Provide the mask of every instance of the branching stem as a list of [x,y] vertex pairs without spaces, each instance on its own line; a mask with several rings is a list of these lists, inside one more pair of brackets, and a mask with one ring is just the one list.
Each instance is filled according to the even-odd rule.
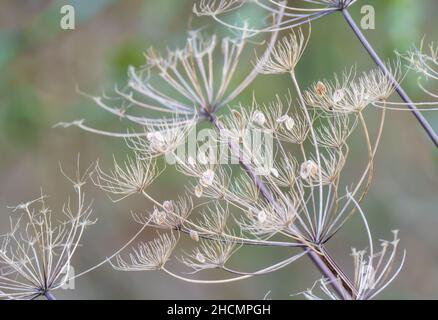
[[378,55],[355,22],[346,8],[341,11],[345,19],[359,40],[371,57],[376,64],[385,74],[391,81],[395,89],[400,97],[406,104],[422,126],[426,132],[437,148],[438,148],[438,136],[432,127],[420,112],[404,90],[385,65],[382,61]]
[[[338,266],[332,263],[333,259],[325,257],[322,253],[316,252],[314,248],[306,246],[303,250],[308,250],[307,254],[311,260],[317,267],[320,272],[330,281],[330,283],[340,298],[346,299],[350,299],[353,294],[354,290],[349,281],[342,272],[336,271],[338,270]],[[238,146],[230,142],[229,147],[232,153],[238,156],[239,163],[244,170],[254,182],[262,195],[269,203],[275,207],[279,206],[278,205],[273,195],[263,182],[258,175],[256,175],[248,164],[241,158]],[[224,129],[223,125],[215,115],[211,114],[209,119],[217,131],[220,131]]]

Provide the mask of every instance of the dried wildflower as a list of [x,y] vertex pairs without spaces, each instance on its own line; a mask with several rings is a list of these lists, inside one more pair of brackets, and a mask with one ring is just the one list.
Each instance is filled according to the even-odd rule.
[[253,116],[253,120],[255,124],[262,127],[265,123],[266,122],[266,118],[264,114],[262,112],[258,111],[256,111]]
[[[248,37],[257,32],[245,24],[238,39],[225,38],[221,42],[216,36],[204,37],[198,32],[191,33],[185,47],[161,55],[154,50],[149,50],[146,55],[146,70],[131,70],[127,89],[117,92],[126,103],[123,111],[109,107],[96,99],[101,107],[141,126],[144,132],[128,134],[109,134],[127,138],[129,145],[138,155],[134,163],[107,176],[99,170],[100,185],[105,190],[123,197],[139,192],[155,205],[152,215],[134,216],[137,222],[160,229],[171,229],[200,243],[198,248],[181,260],[196,272],[206,269],[220,268],[239,277],[213,281],[188,279],[172,273],[164,267],[177,243],[168,236],[162,236],[148,244],[141,244],[130,256],[128,263],[118,255],[115,267],[120,270],[162,270],[178,279],[200,283],[224,283],[274,271],[286,266],[305,254],[309,254],[314,262],[330,280],[337,298],[355,298],[356,288],[335,263],[325,249],[325,243],[336,234],[351,215],[359,210],[353,196],[363,199],[367,192],[373,169],[373,162],[380,139],[384,116],[375,142],[371,138],[362,111],[370,104],[386,100],[392,92],[394,83],[387,73],[376,71],[357,77],[353,71],[334,81],[318,81],[303,95],[294,70],[308,42],[301,31],[291,34],[276,43],[277,32],[284,27],[308,21],[346,8],[356,1],[319,0],[300,2],[308,5],[300,16],[289,12],[297,9],[275,1],[264,4],[273,13],[274,23],[266,31],[274,31],[263,56],[257,60],[257,64],[235,88],[231,87]],[[199,211],[199,218],[188,218],[193,208],[185,210],[180,201],[155,199],[144,190],[156,174],[147,174],[150,159],[156,156],[174,154],[178,171],[194,179],[194,184],[190,186],[197,198],[204,197],[215,204]],[[251,107],[230,107],[230,114],[218,114],[219,110],[233,100],[261,73],[280,73],[289,72],[298,99],[286,96],[286,103],[278,96],[270,103],[261,106],[254,100]],[[255,272],[243,272],[230,269],[226,264],[239,245],[302,248],[302,253],[290,255],[287,259]],[[368,155],[365,167],[349,198],[343,194],[340,176],[348,155],[347,140],[359,118],[365,138]],[[187,161],[179,158],[174,149],[183,142],[195,124],[202,119],[210,122],[217,131],[224,134],[202,149],[196,159],[189,157]],[[239,7],[248,1],[213,1],[203,0],[196,8],[198,14],[209,14],[219,21],[218,15]],[[275,143],[265,152],[269,160],[263,170],[257,171],[263,161],[261,145],[252,149],[245,137],[248,130],[263,130]],[[212,144],[216,142],[228,148],[246,174],[240,174],[230,165],[214,162],[217,151]],[[127,112],[133,106],[161,112],[160,117],[154,118],[127,116]],[[159,90],[152,84],[156,76],[162,80]],[[216,72],[215,65],[222,66],[222,72]],[[220,45],[222,59],[217,59]],[[236,208],[230,214],[229,206]],[[263,1],[250,1],[259,5]],[[165,82],[168,88],[160,87]]]
[[[332,184],[336,185],[336,182],[340,175],[343,168],[345,164],[345,156],[340,152],[335,152],[328,150],[326,150],[327,155],[321,153],[321,163],[320,168],[317,169],[315,175],[311,174],[309,177],[310,183],[317,185],[320,183],[324,185]],[[315,163],[315,160],[309,160]]]
[[128,147],[140,154],[144,158],[150,158],[170,154],[179,146],[184,143],[186,138],[192,129],[195,127],[196,121],[186,123],[183,127],[175,127],[166,123],[151,125],[147,127],[149,131],[146,135],[146,137],[138,136],[129,137],[126,139]]
[[317,174],[319,169],[315,161],[312,160],[308,160],[301,164],[300,173],[301,178],[305,180],[307,179],[316,177]]
[[[359,300],[369,300],[374,298],[386,288],[396,277],[401,270],[405,257],[405,252],[399,265],[396,265],[397,253],[399,240],[397,236],[398,232],[394,230],[394,239],[391,241],[381,241],[381,251],[375,254],[371,246],[369,255],[366,250],[358,251],[353,248],[352,253],[354,264],[354,276],[353,280],[354,286],[354,294],[352,299]],[[325,278],[319,282],[319,288],[327,298],[336,300],[340,298],[330,289],[330,284]],[[315,287],[303,293],[307,299],[318,300],[322,299],[314,293]]]
[[345,93],[344,89],[337,89],[333,94],[332,100],[335,105],[340,103],[341,102],[345,99]]
[[[247,32],[243,31],[241,35],[234,38],[224,38],[220,41],[216,36],[206,37],[199,32],[191,31],[184,48],[168,50],[167,56],[163,56],[151,48],[146,54],[146,68],[139,70],[130,67],[128,72],[129,80],[125,90],[114,89],[118,99],[123,101],[122,106],[111,106],[113,100],[105,94],[101,97],[89,96],[98,106],[122,119],[142,128],[139,132],[109,132],[86,126],[83,120],[57,124],[65,128],[73,125],[93,133],[128,139],[128,145],[145,156],[150,157],[170,153],[183,143],[195,124],[202,120],[210,120],[212,115],[232,101],[253,82],[258,73],[256,68],[248,72],[236,86],[232,86],[234,77],[247,42]],[[272,49],[279,33],[273,33],[260,63],[264,63]],[[160,83],[160,87],[154,85],[156,78],[160,78],[165,83]],[[215,72],[216,65],[222,65],[221,72]],[[219,5],[218,10],[223,10],[226,6]],[[139,116],[137,111],[144,112],[144,116]],[[154,119],[150,114],[159,114]],[[202,7],[213,7],[213,3]],[[218,50],[221,54],[218,61]]]
[[[400,85],[397,79],[385,65],[376,53],[357,24],[351,16],[347,9],[358,0],[299,0],[290,5],[286,2],[273,0],[244,0],[237,6],[229,5],[226,10],[215,11],[206,6],[195,7],[194,12],[199,15],[208,15],[214,18],[218,22],[229,28],[240,31],[244,30],[252,34],[256,34],[260,32],[277,32],[281,30],[290,29],[308,23],[312,21],[332,14],[336,12],[341,12],[345,20],[367,52],[373,59],[383,74],[388,78],[387,82],[391,84],[397,92],[403,102],[402,106],[407,106],[417,119],[437,147],[438,145],[438,136],[420,111]],[[236,10],[244,4],[255,5],[267,12],[269,16],[281,16],[279,23],[266,26],[248,28],[246,23],[243,27],[229,23],[224,19],[220,17],[220,13],[225,13]],[[419,70],[424,73],[424,66],[420,63],[414,62],[414,69]],[[216,1],[212,0],[206,2],[211,3],[214,8]],[[429,103],[419,105],[431,105]],[[355,104],[355,108],[360,107]],[[230,3],[228,0],[224,3]]]
[[163,208],[168,212],[174,212],[174,206],[173,201],[170,201],[168,200],[163,202]]
[[[430,97],[434,99],[438,99],[438,92],[435,91],[434,88],[427,85],[426,81],[438,81],[438,46],[433,42],[426,46],[424,44],[424,40],[422,40],[419,47],[414,46],[405,54],[399,54],[399,56],[407,62],[407,68],[414,71],[419,75],[418,82],[420,89]],[[438,103],[435,101],[428,101],[416,103],[422,110],[426,111],[437,110]],[[391,109],[402,110],[406,110],[405,106],[409,106],[409,104],[396,102],[391,102]],[[383,107],[387,107],[385,104]]]
[[283,141],[296,144],[302,144],[307,138],[309,131],[309,122],[305,118],[302,108],[295,106],[291,94],[289,93],[283,98],[276,96],[275,100],[260,106],[254,99],[253,104],[253,108],[259,109],[264,114],[266,119],[264,128],[271,131],[275,137]]
[[158,210],[159,209],[155,208],[153,214],[152,213],[153,221],[153,222],[159,226],[163,225],[166,220],[167,215],[166,212]]
[[348,114],[340,113],[336,113],[327,121],[327,125],[320,127],[316,130],[317,136],[317,141],[319,145],[329,148],[337,149],[341,149],[347,144],[347,140],[353,131],[356,127],[357,123],[357,119],[356,116],[352,122]]
[[308,43],[309,37],[305,38],[303,33],[301,29],[296,33],[292,30],[289,35],[283,38],[277,43],[267,61],[261,66],[260,73],[267,74],[278,74],[290,72],[294,71],[296,66],[301,58]]
[[262,210],[258,213],[257,217],[258,221],[263,224],[266,220],[267,219],[267,215],[265,211]]
[[126,198],[134,194],[143,192],[161,173],[157,168],[154,161],[150,160],[141,160],[136,155],[135,159],[127,158],[123,167],[117,163],[114,158],[114,170],[107,174],[97,165],[97,174],[93,181],[98,187],[107,192],[118,197],[112,200],[116,202]]
[[199,16],[210,16],[220,23],[230,28],[240,30],[243,28],[228,23],[219,16],[228,13],[240,8],[244,5],[255,5],[266,11],[270,15],[284,15],[284,19],[278,26],[274,25],[264,26],[251,28],[250,31],[254,33],[261,32],[270,32],[278,30],[287,30],[308,23],[308,22],[346,9],[358,0],[299,0],[290,5],[281,1],[273,0],[262,0],[258,1],[248,0],[200,0],[198,5],[195,5],[193,11]]
[[214,241],[206,241],[204,240],[200,242],[200,246],[196,248],[189,256],[183,258],[183,262],[188,266],[192,268],[197,272],[201,270],[217,268],[222,268],[236,250],[236,244],[232,243],[226,243]]
[[279,173],[277,169],[276,168],[272,168],[271,167],[270,172],[273,176],[277,178],[279,177]]
[[122,271],[135,271],[158,270],[162,269],[169,259],[176,245],[178,240],[174,235],[163,234],[152,241],[145,243],[140,243],[136,249],[133,249],[129,256],[129,261],[124,260],[121,255],[116,255],[115,262],[111,264],[115,270]]
[[203,187],[201,185],[197,185],[195,188],[194,192],[197,198],[198,198],[202,197],[203,193]]
[[164,201],[160,207],[155,206],[151,216],[140,214],[133,214],[133,217],[136,222],[140,224],[147,225],[151,222],[158,228],[170,229],[175,230],[180,230],[184,225],[187,221],[193,210],[193,202],[191,197],[186,195],[187,196],[179,196],[177,200],[168,201]]
[[204,172],[203,172],[201,177],[199,181],[200,185],[204,187],[208,187],[209,186],[213,183],[215,175],[214,171],[210,169],[209,169]]
[[197,223],[200,233],[206,235],[223,235],[226,231],[228,220],[230,214],[228,206],[223,206],[217,202],[213,206],[209,206],[207,210],[202,211],[202,216]]
[[194,3],[193,12],[200,16],[205,15],[214,16],[232,11],[242,6],[245,1],[239,0],[201,0],[198,5]]
[[206,261],[205,257],[202,253],[198,252],[196,255],[196,260],[201,263],[205,263]]
[[190,230],[189,235],[192,240],[198,242],[199,240],[199,236],[198,232],[194,231],[195,230]]
[[[394,91],[393,81],[380,69],[376,69],[369,72],[364,72],[360,77],[356,78],[353,69],[348,72],[343,73],[341,80],[336,75],[333,81],[320,81],[312,87],[324,86],[326,93],[322,95],[319,90],[308,90],[305,94],[306,103],[310,106],[317,108],[321,108],[327,112],[331,113],[335,112],[346,113],[357,113],[363,111],[367,106],[376,102],[386,100],[391,96]],[[400,64],[396,64],[393,73],[397,76]]]
[[291,117],[289,115],[285,115],[276,120],[279,123],[284,124],[285,128],[289,131],[292,131],[295,125],[295,120]]
[[315,91],[318,96],[324,96],[327,92],[327,88],[323,82],[320,81],[319,80],[315,86]]
[[298,164],[296,159],[292,155],[288,154],[286,157],[282,157],[280,161],[277,166],[279,168],[278,172],[278,176],[277,176],[272,179],[272,183],[280,187],[292,188],[295,186],[297,174],[297,170]]
[[279,201],[275,207],[268,205],[253,209],[249,211],[247,217],[242,218],[239,222],[240,228],[250,234],[261,236],[265,236],[267,235],[272,236],[278,233],[284,233],[294,237],[292,238],[299,237],[293,225],[298,214],[296,204],[296,199],[288,198],[284,197],[283,201]]
[[69,281],[72,259],[81,242],[83,233],[87,227],[95,223],[90,217],[92,213],[91,205],[86,203],[83,192],[83,188],[95,166],[90,166],[83,174],[78,169],[75,179],[65,176],[73,185],[77,201],[76,208],[72,207],[70,201],[65,204],[62,211],[64,220],[55,217],[51,210],[46,205],[44,195],[32,201],[18,205],[13,210],[15,214],[19,214],[19,219],[10,219],[11,227],[10,232],[0,237],[0,297],[10,299],[34,299],[40,296],[45,296],[49,299],[55,299],[51,292],[62,287]]
[[419,47],[414,46],[405,54],[399,54],[400,57],[407,61],[407,67],[427,79],[438,80],[438,71],[436,67],[438,60],[438,48],[432,41],[425,49],[424,40],[422,40]]

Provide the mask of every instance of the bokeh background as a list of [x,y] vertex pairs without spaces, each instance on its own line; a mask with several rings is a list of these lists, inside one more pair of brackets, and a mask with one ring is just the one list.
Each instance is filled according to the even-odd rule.
[[[85,118],[92,125],[107,129],[120,128],[118,120],[98,109],[92,102],[76,93],[76,84],[84,91],[97,94],[103,88],[110,88],[115,83],[123,84],[128,65],[140,66],[144,62],[142,54],[150,45],[161,49],[183,45],[188,27],[205,25],[209,31],[222,33],[223,29],[209,20],[191,17],[192,0],[92,0],[62,1],[40,0],[1,0],[0,5],[0,232],[7,232],[10,210],[6,207],[38,197],[41,187],[48,196],[51,207],[59,213],[63,202],[71,193],[71,188],[59,172],[58,161],[62,162],[67,171],[73,171],[77,154],[81,153],[81,161],[85,165],[99,158],[104,163],[109,163],[113,154],[120,159],[128,152],[123,142],[82,132],[78,128],[54,129],[53,125],[59,122]],[[424,299],[438,298],[438,153],[409,112],[389,112],[381,147],[376,160],[376,175],[371,192],[363,205],[376,239],[391,238],[391,229],[399,229],[403,246],[407,251],[407,261],[399,277],[379,298]],[[261,299],[268,291],[272,299],[296,299],[291,295],[311,286],[320,276],[305,258],[287,268],[273,274],[233,284],[208,286],[186,284],[158,272],[120,273],[105,266],[77,280],[75,290],[61,290],[55,293],[59,298],[78,299]],[[434,0],[362,0],[350,10],[358,20],[361,4],[372,4],[376,10],[376,29],[364,32],[383,58],[392,58],[394,49],[403,52],[426,36],[429,41],[438,37],[438,3]],[[357,63],[358,70],[367,70],[372,64],[339,14],[313,22],[311,43],[297,71],[303,87]],[[90,184],[86,195],[95,201],[95,215],[100,221],[85,234],[82,248],[75,257],[74,266],[77,272],[95,264],[121,246],[138,228],[130,217],[130,210],[147,210],[151,205],[140,199],[131,198],[118,204],[112,204],[103,193]],[[366,239],[359,219],[353,219],[331,244],[331,250],[342,265],[351,270],[350,247],[366,247]],[[259,99],[267,101],[277,92],[286,92],[289,85],[286,77],[262,77],[239,99],[248,101],[254,91]],[[163,200],[183,191],[184,178],[171,170],[153,185],[151,193]],[[283,254],[268,250],[247,251],[235,261],[243,270],[278,258]],[[71,3],[76,9],[76,30],[66,32],[60,28],[60,6]],[[361,139],[352,140],[353,160],[366,158],[366,150]],[[415,84],[415,74],[403,82],[408,92],[416,99],[424,99]],[[438,113],[427,113],[427,117],[438,131]],[[141,237],[145,241],[154,235],[154,231],[148,231]],[[377,111],[371,109],[368,116],[377,120]],[[174,270],[181,272],[179,264],[172,263]]]

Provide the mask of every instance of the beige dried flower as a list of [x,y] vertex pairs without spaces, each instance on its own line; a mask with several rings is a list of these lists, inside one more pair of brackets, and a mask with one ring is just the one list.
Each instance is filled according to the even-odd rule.
[[[301,29],[296,32],[291,30],[288,36],[284,37],[277,43],[268,59],[265,63],[261,65],[259,72],[265,74],[277,74],[294,72],[295,68],[300,60],[303,54],[309,40],[309,36],[306,39]],[[260,64],[259,61],[257,61],[257,64]]]
[[258,111],[256,111],[253,116],[253,122],[259,126],[263,127],[266,121],[266,117],[265,116],[262,112]]
[[123,259],[121,255],[116,255],[115,262],[111,264],[115,270],[122,271],[136,271],[159,270],[163,268],[170,258],[172,252],[177,244],[178,240],[174,235],[163,234],[152,241],[145,243],[140,243],[136,249],[133,249],[129,256],[129,261]]
[[103,190],[117,197],[111,199],[115,202],[120,201],[134,194],[143,192],[161,173],[153,160],[142,160],[137,156],[133,159],[128,157],[123,166],[119,165],[114,158],[114,169],[109,173],[105,173],[98,164],[96,171],[97,175],[93,180],[94,184]]
[[86,228],[97,221],[90,220],[92,212],[91,204],[86,203],[84,195],[84,186],[96,165],[91,166],[84,172],[80,172],[78,159],[78,167],[75,178],[69,177],[61,170],[65,176],[72,184],[77,202],[75,209],[69,201],[63,207],[62,213],[64,220],[54,214],[50,208],[46,206],[46,196],[42,195],[36,199],[19,205],[13,208],[15,218],[11,217],[10,222],[11,229],[9,233],[0,236],[0,298],[13,299],[34,299],[40,296],[44,296],[49,300],[55,299],[52,292],[67,284],[71,276],[72,260],[77,250],[81,245],[82,237]]
[[306,180],[310,178],[315,178],[318,173],[318,171],[319,169],[317,164],[312,160],[307,160],[301,164],[300,173],[301,178],[305,180]]
[[215,174],[213,170],[209,169],[204,172],[203,172],[199,182],[201,186],[206,187],[211,186],[214,180],[215,176]]
[[186,257],[182,259],[185,264],[197,272],[202,270],[223,267],[233,254],[236,249],[236,244],[232,243],[226,243],[214,241],[207,241],[203,240],[197,248],[191,254]]

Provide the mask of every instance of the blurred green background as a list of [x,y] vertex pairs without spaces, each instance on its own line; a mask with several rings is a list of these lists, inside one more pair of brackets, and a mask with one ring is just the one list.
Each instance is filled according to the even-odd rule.
[[[48,196],[51,207],[59,212],[63,202],[71,192],[70,187],[58,170],[58,160],[72,172],[77,153],[81,153],[81,159],[84,165],[99,158],[107,164],[113,154],[120,158],[128,151],[122,141],[88,134],[76,128],[62,129],[51,128],[58,122],[85,118],[91,125],[110,130],[118,127],[118,120],[103,112],[75,91],[76,84],[84,91],[96,94],[103,88],[110,88],[114,83],[123,84],[128,65],[140,66],[144,62],[142,53],[151,45],[160,49],[183,44],[188,26],[209,25],[209,31],[223,32],[221,28],[208,19],[193,18],[191,14],[193,0],[92,0],[62,1],[40,0],[1,0],[0,8],[0,232],[7,232],[8,206],[37,197],[41,187]],[[376,160],[376,175],[371,193],[363,204],[376,239],[391,239],[391,229],[400,229],[401,247],[407,248],[407,262],[399,277],[379,298],[423,299],[438,298],[438,153],[411,114],[407,112],[390,112],[381,147]],[[80,299],[110,299],[114,298],[153,299],[167,298],[172,299],[260,299],[270,290],[273,299],[290,299],[289,295],[310,287],[320,276],[305,258],[285,269],[270,275],[226,285],[194,285],[183,283],[158,272],[120,273],[105,266],[76,281],[76,291],[62,290],[55,293],[61,298]],[[436,40],[438,30],[438,3],[434,0],[360,0],[350,11],[359,20],[361,5],[372,4],[376,9],[376,30],[364,31],[383,58],[392,58],[394,49],[404,52],[426,34],[428,40]],[[372,63],[338,13],[313,23],[310,45],[298,69],[298,75],[303,86],[356,64],[359,70],[366,70]],[[137,229],[130,216],[130,210],[139,211],[150,208],[150,204],[135,198],[113,205],[102,192],[89,185],[87,195],[95,200],[95,216],[99,218],[99,223],[87,230],[82,247],[73,261],[76,272],[87,268],[119,248]],[[342,265],[351,270],[350,247],[366,247],[366,238],[359,220],[353,219],[344,231],[332,241],[331,250]],[[290,82],[281,76],[259,78],[240,100],[248,101],[253,89],[259,99],[267,101],[277,92],[286,92]],[[163,200],[183,191],[185,179],[172,171],[152,186],[151,193]],[[279,258],[280,254],[269,250],[243,252],[235,262],[244,270]],[[60,6],[71,3],[76,9],[76,30],[63,31],[60,27]],[[351,161],[367,157],[362,140],[353,140]],[[415,75],[411,75],[403,84],[415,100],[423,98],[415,84]],[[428,113],[427,117],[438,131],[438,114]],[[155,233],[149,230],[142,239],[150,239]],[[377,119],[377,111],[371,110],[368,117]],[[175,270],[180,270],[179,264],[171,263]]]

